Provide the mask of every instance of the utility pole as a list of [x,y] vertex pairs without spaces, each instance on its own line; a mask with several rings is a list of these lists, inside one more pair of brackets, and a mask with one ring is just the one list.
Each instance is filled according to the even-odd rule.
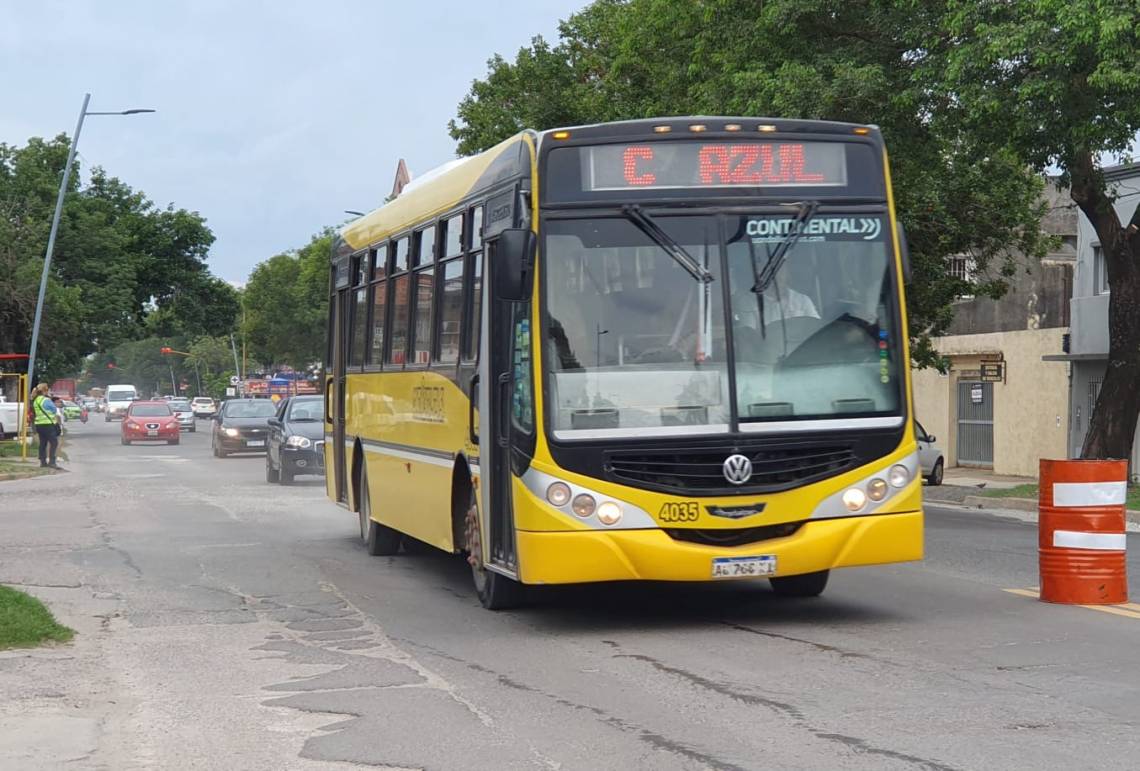
[[35,386],[34,374],[40,328],[51,262],[65,198],[72,168],[77,150],[77,146],[85,117],[89,115],[128,115],[156,112],[152,109],[131,109],[122,111],[102,112],[89,112],[87,108],[92,94],[85,93],[74,134],[70,143],[68,155],[59,189],[46,249],[33,325],[28,364],[27,383],[29,390]]

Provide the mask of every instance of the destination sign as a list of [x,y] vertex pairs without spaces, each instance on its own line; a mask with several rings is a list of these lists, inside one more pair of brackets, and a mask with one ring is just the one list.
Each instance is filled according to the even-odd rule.
[[736,187],[801,187],[844,186],[847,182],[846,144],[837,142],[782,142],[774,141],[726,142],[661,141],[590,146],[581,154],[583,189],[587,191]]

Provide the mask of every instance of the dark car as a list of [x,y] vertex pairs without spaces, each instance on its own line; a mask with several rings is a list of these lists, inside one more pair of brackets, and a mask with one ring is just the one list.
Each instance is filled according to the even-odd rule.
[[272,401],[260,399],[233,399],[225,402],[214,418],[211,442],[214,457],[224,457],[235,452],[265,452],[268,435],[268,421],[275,416],[276,406]]
[[290,483],[297,474],[324,474],[324,431],[323,398],[319,396],[295,396],[283,400],[278,409],[276,416],[269,421],[269,434],[266,458],[266,482]]

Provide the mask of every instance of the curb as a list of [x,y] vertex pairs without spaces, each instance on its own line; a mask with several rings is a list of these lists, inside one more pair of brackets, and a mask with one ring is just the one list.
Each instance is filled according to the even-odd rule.
[[[1003,509],[1038,513],[1038,501],[1034,499],[1003,497],[966,496],[961,505],[969,508],[986,509]],[[1131,523],[1140,524],[1140,511],[1134,510],[1125,510],[1125,519]]]

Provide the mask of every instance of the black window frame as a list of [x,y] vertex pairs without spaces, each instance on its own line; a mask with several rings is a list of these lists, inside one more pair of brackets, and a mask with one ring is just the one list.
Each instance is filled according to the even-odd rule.
[[[430,223],[421,223],[415,227],[413,240],[414,248],[409,272],[412,276],[409,287],[409,315],[407,367],[418,369],[428,368],[433,365],[436,337],[437,309],[435,301],[438,280],[439,220],[434,218]],[[427,322],[428,339],[426,347],[428,361],[420,362],[415,359],[419,342],[416,338],[417,319],[420,309],[419,275],[430,270],[432,279],[430,284],[431,300],[430,317]],[[433,237],[431,255],[421,255],[423,235],[430,231]]]
[[[368,280],[371,275],[370,267],[372,251],[366,248],[355,252],[351,258],[351,273],[352,281],[348,290],[350,297],[349,328],[348,343],[345,360],[345,371],[364,371],[370,349],[371,325],[371,286]],[[359,361],[356,360],[356,354],[358,314],[358,295],[359,291],[364,291],[364,328],[361,343],[362,351]]]
[[[389,273],[387,281],[390,286],[386,302],[386,313],[387,319],[384,364],[384,369],[406,369],[408,365],[408,356],[411,346],[411,327],[414,317],[412,305],[413,299],[411,291],[412,255],[414,244],[414,230],[408,230],[391,239],[392,247],[389,263]],[[395,306],[397,281],[404,276],[409,276],[409,294],[407,298],[408,315],[406,321],[403,362],[392,361],[397,352],[392,345],[396,318]],[[401,242],[406,243],[406,265],[401,269],[397,267],[396,260]]]
[[[372,262],[369,283],[369,321],[367,351],[365,371],[375,371],[382,370],[387,362],[387,353],[390,340],[390,289],[393,257],[395,250],[394,242],[386,240],[374,245],[371,250]],[[378,290],[384,292],[384,336],[378,358],[374,354],[375,316],[376,294]],[[377,264],[382,258],[383,264],[383,273],[377,277]]]

